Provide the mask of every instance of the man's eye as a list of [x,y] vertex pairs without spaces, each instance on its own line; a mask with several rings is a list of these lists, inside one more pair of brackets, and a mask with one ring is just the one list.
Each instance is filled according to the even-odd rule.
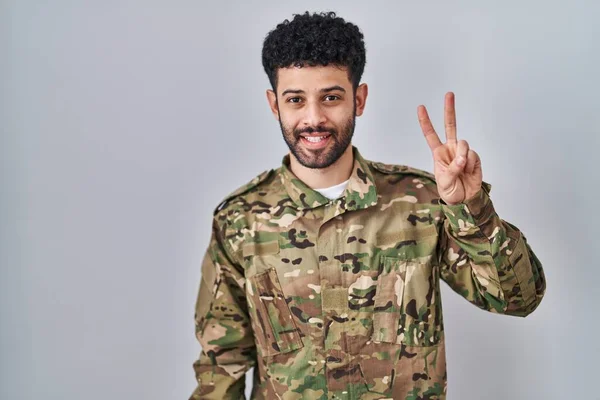
[[301,99],[297,97],[292,97],[294,98],[289,98],[287,101],[287,102],[292,103],[298,103],[302,100]]
[[339,98],[338,96],[334,95],[327,95],[325,98],[326,100],[331,101],[338,100]]

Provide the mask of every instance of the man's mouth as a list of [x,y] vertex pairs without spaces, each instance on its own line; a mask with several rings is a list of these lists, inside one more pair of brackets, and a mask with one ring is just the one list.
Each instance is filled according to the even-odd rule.
[[303,144],[310,148],[320,148],[327,144],[332,133],[324,132],[319,133],[305,134],[301,134],[301,140]]
[[326,138],[332,134],[328,133],[315,133],[313,134],[302,134],[301,136],[307,140],[313,142],[318,142]]

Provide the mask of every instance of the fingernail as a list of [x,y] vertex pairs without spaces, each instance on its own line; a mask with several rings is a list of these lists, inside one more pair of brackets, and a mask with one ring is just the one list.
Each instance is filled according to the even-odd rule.
[[459,156],[457,159],[457,164],[461,166],[464,165],[465,161],[465,158],[463,156]]

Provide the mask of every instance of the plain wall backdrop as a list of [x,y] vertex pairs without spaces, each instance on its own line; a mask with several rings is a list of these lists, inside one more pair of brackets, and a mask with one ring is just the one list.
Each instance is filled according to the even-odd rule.
[[365,115],[357,119],[354,143],[367,159],[408,165],[432,171],[432,157],[418,125],[416,107],[425,103],[442,138],[444,92],[455,91],[459,139],[465,139],[481,155],[484,180],[492,184],[491,196],[500,217],[519,226],[543,264],[548,282],[547,294],[538,309],[526,319],[489,314],[476,308],[442,284],[447,343],[449,400],[598,398],[598,288],[600,270],[597,259],[598,187],[597,157],[599,146],[599,4],[592,1],[415,2],[387,1],[254,1],[0,1],[0,396],[1,400],[34,399],[187,399],[196,385],[192,365],[201,350],[194,336],[194,304],[200,277],[200,262],[208,244],[212,211],[224,196],[266,169],[278,167],[287,148],[265,100],[268,81],[262,69],[260,53],[264,36],[284,19],[305,11],[334,11],[360,27],[365,36],[368,60],[362,81],[370,84]]

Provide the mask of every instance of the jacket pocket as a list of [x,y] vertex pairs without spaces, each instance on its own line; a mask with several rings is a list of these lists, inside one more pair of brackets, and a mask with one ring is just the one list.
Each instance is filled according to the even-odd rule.
[[413,346],[431,346],[439,343],[442,333],[441,304],[439,300],[439,287],[438,270],[432,265],[430,260],[424,262],[417,259],[405,259],[393,257],[383,257],[381,261],[381,270],[378,277],[376,293],[374,299],[373,327],[372,340],[378,342],[401,344]]
[[372,393],[376,393],[386,397],[387,398],[391,398],[394,376],[394,370],[389,360],[369,359],[371,360],[364,360],[359,363],[360,372],[367,391]]
[[251,314],[254,320],[253,325],[258,345],[263,356],[267,356],[294,351],[303,347],[299,331],[295,323],[282,289],[275,267],[248,278],[248,294],[251,306],[254,310]]

